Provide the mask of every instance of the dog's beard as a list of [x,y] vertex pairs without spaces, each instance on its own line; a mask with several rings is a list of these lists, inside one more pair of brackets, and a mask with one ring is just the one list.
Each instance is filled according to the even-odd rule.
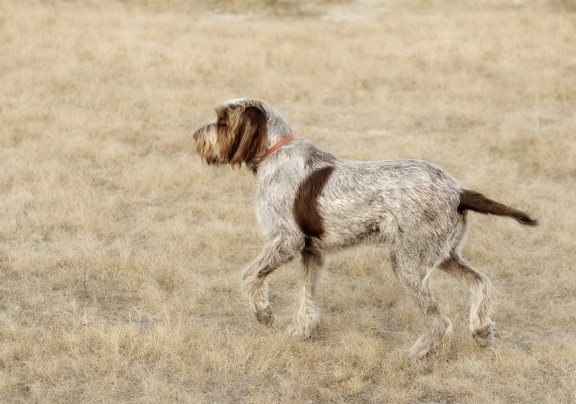
[[217,135],[215,125],[211,124],[198,130],[195,135],[196,145],[196,152],[200,157],[203,160],[209,165],[222,165],[227,163],[220,154],[217,144]]

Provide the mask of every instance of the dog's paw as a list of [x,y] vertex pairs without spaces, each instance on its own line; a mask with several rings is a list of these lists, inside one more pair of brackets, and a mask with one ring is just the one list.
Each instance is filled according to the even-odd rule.
[[272,326],[272,325],[274,321],[274,316],[270,307],[268,307],[264,309],[256,312],[256,317],[259,322],[267,326]]
[[318,328],[318,323],[301,324],[297,326],[293,323],[287,326],[286,330],[287,334],[297,339],[302,340],[309,339],[313,337],[316,332]]
[[299,340],[303,340],[307,339],[311,337],[311,333],[307,333],[305,330],[297,329],[291,324],[289,324],[286,329],[286,333],[294,338]]
[[494,337],[495,327],[495,323],[491,322],[473,331],[473,336],[475,341],[480,347],[485,348],[490,346]]

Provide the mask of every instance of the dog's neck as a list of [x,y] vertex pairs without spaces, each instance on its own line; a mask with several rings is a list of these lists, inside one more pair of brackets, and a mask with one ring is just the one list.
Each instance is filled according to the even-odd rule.
[[252,169],[254,174],[256,174],[259,166],[268,158],[279,150],[282,146],[291,141],[294,140],[294,135],[290,134],[283,137],[279,140],[270,146],[266,152],[254,166]]
[[277,142],[286,136],[292,134],[293,130],[291,126],[287,120],[276,110],[268,104],[264,103],[263,106],[265,113],[266,117],[267,147],[270,148]]

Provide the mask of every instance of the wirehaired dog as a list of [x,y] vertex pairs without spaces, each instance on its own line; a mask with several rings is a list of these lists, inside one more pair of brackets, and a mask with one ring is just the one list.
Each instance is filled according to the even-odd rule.
[[442,312],[433,297],[429,283],[431,273],[437,267],[461,280],[469,288],[471,297],[470,329],[475,340],[481,347],[489,346],[494,336],[495,325],[492,320],[491,283],[487,277],[473,268],[462,259],[459,250],[465,235],[467,211],[511,217],[523,225],[534,226],[538,223],[523,212],[494,201],[479,193],[462,188],[448,173],[427,162],[415,160],[398,160],[363,162],[344,160],[322,151],[306,140],[294,139],[290,125],[277,111],[264,101],[246,98],[224,101],[216,107],[217,119],[193,133],[197,154],[210,165],[228,165],[239,169],[244,163],[255,175],[257,190],[257,214],[266,242],[260,253],[242,272],[243,288],[259,322],[270,326],[274,319],[268,298],[267,276],[280,266],[299,256],[301,264],[296,309],[289,331],[296,337],[309,338],[319,324],[320,311],[316,302],[317,284],[324,253],[365,242],[388,245],[394,274],[410,295],[423,315],[426,330],[408,352],[412,358],[421,358],[437,348],[451,332],[451,321]]

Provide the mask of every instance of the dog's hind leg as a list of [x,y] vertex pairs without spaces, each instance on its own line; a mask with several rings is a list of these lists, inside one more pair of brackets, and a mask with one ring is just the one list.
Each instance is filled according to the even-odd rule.
[[289,239],[277,237],[265,245],[259,254],[242,272],[242,284],[244,292],[248,298],[251,307],[259,322],[266,325],[271,326],[274,320],[270,305],[268,298],[268,285],[266,281],[267,276],[280,266],[291,261],[296,255],[301,248],[300,244]]
[[458,278],[469,288],[470,292],[471,305],[470,310],[470,329],[477,344],[482,347],[490,346],[494,335],[495,325],[490,317],[492,313],[492,299],[493,287],[488,277],[472,268],[464,261],[456,251],[453,251],[450,257],[440,265],[440,269]]
[[409,356],[414,359],[418,359],[422,358],[440,346],[448,337],[451,334],[452,328],[450,319],[442,313],[432,294],[429,283],[429,277],[434,267],[424,265],[418,257],[418,252],[413,252],[410,254],[394,251],[392,254],[392,261],[394,273],[418,307],[423,315],[425,323],[426,331],[416,342],[409,351]]
[[288,328],[288,332],[292,335],[299,338],[309,338],[317,327],[320,320],[320,310],[315,300],[319,280],[323,264],[323,259],[321,253],[315,249],[311,249],[305,248],[301,254],[301,274],[298,283],[298,288],[296,302],[296,310],[291,324]]

